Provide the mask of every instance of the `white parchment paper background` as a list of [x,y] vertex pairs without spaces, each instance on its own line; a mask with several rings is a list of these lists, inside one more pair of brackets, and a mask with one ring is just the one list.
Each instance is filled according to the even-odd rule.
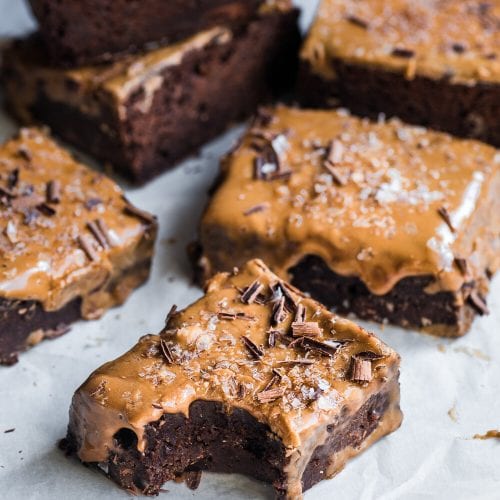
[[[0,368],[0,498],[5,500],[34,499],[76,499],[109,500],[130,498],[104,477],[64,457],[56,447],[57,440],[65,435],[68,409],[73,391],[97,366],[129,349],[142,334],[158,331],[172,302],[184,307],[201,295],[200,290],[190,285],[190,272],[184,248],[193,238],[200,213],[206,200],[206,192],[217,171],[219,155],[227,150],[241,131],[239,127],[205,148],[199,157],[193,158],[141,189],[127,189],[132,202],[160,216],[161,231],[152,277],[149,283],[134,294],[125,306],[108,312],[101,321],[76,324],[71,333],[55,341],[45,342],[22,356],[19,364],[11,368]],[[335,479],[322,482],[306,494],[306,500],[321,499],[500,499],[500,440],[474,440],[472,435],[500,427],[500,278],[496,278],[489,300],[492,315],[476,320],[471,333],[457,341],[447,341],[394,328],[382,328],[372,324],[367,325],[402,354],[401,390],[405,420],[400,430],[378,443],[354,461]],[[198,490],[193,493],[182,485],[167,484],[160,498],[235,499],[272,498],[272,491],[266,486],[242,477],[206,474]],[[30,30],[33,25],[21,0],[0,0],[0,37]],[[0,140],[8,137],[16,128],[6,116],[0,113]],[[304,26],[311,17],[317,0],[303,0],[296,2],[305,8]],[[13,427],[15,432],[3,433]]]

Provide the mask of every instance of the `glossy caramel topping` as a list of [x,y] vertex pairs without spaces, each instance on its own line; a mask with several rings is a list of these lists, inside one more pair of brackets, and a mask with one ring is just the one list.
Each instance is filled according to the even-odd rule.
[[355,64],[368,65],[402,73],[410,80],[416,75],[438,78],[445,77],[455,81],[472,83],[477,81],[500,82],[500,0],[477,1],[471,0],[322,0],[318,13],[301,55],[311,63],[314,71],[326,77],[334,78],[331,61],[336,59]]
[[[153,241],[154,220],[147,214],[138,212],[124,199],[122,190],[107,177],[80,164],[38,129],[22,129],[19,136],[0,147],[0,297],[15,300],[34,300],[40,302],[47,311],[57,310],[76,297],[83,297],[82,312],[85,317],[93,317],[109,306],[107,301],[120,300],[99,296],[98,291],[124,270],[151,257],[152,248],[143,247],[142,241],[150,228]],[[106,302],[94,302],[98,297]]]
[[75,394],[70,415],[70,429],[80,444],[77,455],[85,462],[105,461],[115,445],[113,435],[122,428],[129,428],[137,434],[139,451],[144,451],[144,427],[165,414],[189,414],[189,405],[196,400],[215,401],[243,409],[265,424],[282,440],[296,468],[299,492],[301,474],[320,438],[318,433],[338,418],[355,413],[370,396],[380,391],[390,382],[392,413],[385,432],[398,426],[401,418],[397,385],[399,356],[372,335],[350,321],[338,317],[278,279],[258,260],[253,260],[235,275],[219,274],[208,283],[205,296],[181,312],[171,314],[165,330],[159,335],[146,336],[127,354],[95,371]]
[[[50,99],[80,108],[85,113],[91,115],[100,115],[102,111],[103,101],[111,102],[111,106],[117,109],[120,116],[127,112],[127,107],[123,104],[134,94],[134,109],[146,114],[150,109],[155,92],[162,87],[164,80],[164,73],[167,68],[176,66],[181,64],[185,56],[193,51],[199,51],[212,44],[228,45],[233,39],[233,33],[226,27],[216,26],[175,43],[162,47],[157,47],[143,53],[131,55],[115,62],[71,69],[63,69],[49,66],[38,39],[34,38],[23,41],[16,46],[11,56],[16,60],[16,65],[24,67],[21,71],[32,76],[24,81],[23,91],[11,96],[12,104],[25,121],[34,122],[29,113],[30,105],[36,101],[39,92],[38,80],[43,81],[44,92]],[[280,11],[288,11],[293,7],[290,0],[267,0],[259,8],[260,15],[265,16]],[[113,131],[102,130],[103,133],[113,134]]]
[[445,290],[458,291],[465,281],[483,276],[488,267],[492,272],[498,267],[500,242],[500,214],[498,198],[500,187],[500,153],[493,148],[475,141],[457,140],[448,135],[404,125],[399,120],[377,123],[353,117],[344,111],[308,111],[280,107],[264,112],[260,122],[244,136],[239,147],[223,162],[221,182],[206,210],[201,227],[201,243],[205,253],[204,261],[209,273],[227,269],[253,257],[262,258],[282,278],[287,278],[287,271],[308,254],[319,255],[336,273],[360,277],[373,293],[386,294],[401,278],[428,274],[436,279],[429,291]]

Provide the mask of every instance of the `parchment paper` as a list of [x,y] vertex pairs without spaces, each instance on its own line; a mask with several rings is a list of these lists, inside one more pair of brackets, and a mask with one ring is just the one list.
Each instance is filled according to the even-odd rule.
[[[133,295],[123,307],[109,311],[101,321],[76,324],[68,335],[53,341],[46,341],[21,357],[19,364],[10,368],[0,368],[0,498],[8,500],[30,499],[73,499],[112,500],[130,497],[103,476],[65,458],[56,447],[57,441],[65,434],[69,404],[74,391],[93,369],[128,350],[142,334],[157,332],[162,326],[165,315],[173,302],[183,307],[200,296],[202,291],[190,285],[190,271],[184,248],[193,238],[206,195],[218,168],[218,157],[228,149],[243,129],[239,126],[205,148],[200,156],[190,160],[141,189],[127,189],[131,201],[159,216],[161,230],[151,281]],[[399,329],[365,324],[402,355],[401,385],[404,422],[400,430],[381,441],[350,463],[342,473],[332,480],[322,482],[306,494],[306,500],[327,499],[500,499],[500,439],[478,440],[472,437],[492,429],[500,429],[500,280],[497,276],[493,283],[489,303],[492,315],[478,319],[466,337],[453,342]],[[168,483],[160,497],[167,499],[257,499],[274,497],[269,487],[240,476],[204,474],[199,490],[192,492],[183,485]],[[21,1],[0,0],[0,36],[23,32],[34,26]],[[15,129],[15,125],[0,113],[0,140],[8,137]],[[307,9],[304,26],[311,17],[317,1],[304,0],[296,2]]]

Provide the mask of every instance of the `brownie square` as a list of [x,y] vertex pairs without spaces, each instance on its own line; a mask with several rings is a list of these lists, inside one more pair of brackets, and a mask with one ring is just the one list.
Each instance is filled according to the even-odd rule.
[[88,0],[68,1],[46,0],[30,0],[33,11],[39,23],[41,33],[51,60],[54,65],[75,66],[113,60],[155,44],[172,43],[202,30],[219,25],[223,25],[238,29],[257,15],[259,8],[265,8],[266,0],[141,0],[140,2],[127,0]]
[[322,0],[320,7],[301,54],[300,100],[304,105],[325,108],[341,104],[357,114],[374,117],[379,113],[398,117],[409,122],[449,132],[459,136],[477,138],[500,147],[500,3],[471,0],[433,0],[422,2],[406,0]]
[[70,324],[79,319],[95,319],[112,307],[123,303],[131,292],[148,279],[157,227],[153,216],[134,207],[125,199],[119,187],[107,177],[78,163],[39,129],[22,129],[17,137],[0,146],[0,364],[12,364],[16,362],[18,353],[46,338],[53,338],[67,332]]
[[201,254],[197,260],[206,275],[240,265],[248,259],[256,257],[264,259],[276,273],[343,314],[351,312],[362,318],[420,329],[439,335],[456,336],[466,333],[476,313],[485,314],[489,278],[498,267],[500,256],[500,151],[478,141],[458,139],[446,134],[406,125],[396,119],[375,122],[350,116],[346,110],[330,111],[299,110],[280,106],[263,112],[235,150],[223,161],[219,182],[202,219],[200,231]]
[[85,463],[97,466],[122,487],[136,494],[157,495],[165,481],[184,479],[191,488],[198,486],[202,471],[240,473],[271,484],[278,498],[299,499],[304,491],[323,479],[330,478],[342,469],[348,460],[400,426],[402,416],[399,406],[399,356],[374,336],[352,322],[339,317],[278,278],[260,260],[253,260],[231,274],[219,274],[206,284],[205,296],[179,313],[173,307],[168,315],[165,328],[159,335],[146,335],[130,352],[96,370],[75,393],[71,406],[68,434],[61,446]]
[[102,161],[110,162],[120,173],[141,184],[167,169],[186,156],[194,153],[206,142],[215,137],[228,126],[252,113],[259,102],[267,99],[293,80],[300,37],[297,25],[297,12],[294,8],[280,9],[276,7],[268,10],[237,34],[223,27],[215,27],[175,44],[111,64],[70,70],[48,67],[38,43],[33,39],[17,43],[4,54],[3,78],[9,110],[24,123],[41,122],[48,124],[56,134]]

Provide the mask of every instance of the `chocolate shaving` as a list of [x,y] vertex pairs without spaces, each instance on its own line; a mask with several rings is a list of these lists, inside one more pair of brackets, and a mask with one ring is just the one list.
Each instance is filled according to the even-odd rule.
[[18,156],[28,161],[31,161],[32,157],[32,155],[29,149],[28,149],[26,145],[22,145],[18,148],[17,152]]
[[339,342],[335,342],[335,344],[327,344],[310,337],[302,336],[290,342],[289,347],[297,347],[303,349],[307,351],[312,351],[320,354],[326,356],[333,357],[336,353],[338,349],[342,344]]
[[109,247],[112,248],[115,246],[115,240],[112,236],[108,227],[104,220],[100,218],[99,218],[95,220],[95,222],[101,234],[105,239]]
[[15,428],[10,428],[12,429],[8,429],[4,431],[4,434],[11,433],[15,431]]
[[285,306],[285,299],[283,295],[280,300],[275,302],[273,308],[271,321],[273,325],[277,325],[281,323],[285,320],[287,316],[287,312]]
[[457,42],[451,45],[452,50],[457,53],[460,54],[464,53],[466,51],[466,47],[463,43]]
[[368,29],[369,25],[366,21],[356,16],[352,15],[349,15],[345,17],[347,21],[356,26],[364,29]]
[[301,323],[305,322],[306,318],[306,309],[303,304],[299,303],[297,306],[295,314],[294,322],[297,323]]
[[392,51],[392,55],[396,57],[407,58],[411,58],[415,56],[415,52],[413,50],[404,48],[394,48]]
[[243,399],[245,396],[247,392],[247,390],[245,386],[241,383],[239,383],[238,386],[237,392],[237,396],[239,399]]
[[322,331],[317,322],[302,322],[296,321],[291,324],[292,330],[292,335],[295,337],[299,337],[304,336],[309,337],[314,336],[312,337],[319,336],[322,332]]
[[356,355],[357,358],[365,359],[370,360],[377,360],[382,359],[387,356],[382,354],[376,353],[372,351],[364,351],[357,354]]
[[254,121],[254,126],[260,126],[264,127],[269,125],[272,121],[273,119],[273,115],[268,109],[264,108],[259,108],[257,111]]
[[19,170],[20,169],[16,168],[8,174],[7,181],[7,186],[9,190],[10,190],[14,189],[17,185],[19,180]]
[[464,258],[455,258],[454,261],[457,267],[460,271],[463,276],[466,276],[468,273],[468,264],[466,259]]
[[276,339],[277,335],[279,332],[277,332],[274,330],[270,330],[268,333],[268,346],[271,347],[275,347],[276,343]]
[[276,150],[273,141],[282,136],[286,135],[283,133],[273,134],[260,131],[254,131],[253,134],[256,140],[263,141],[262,145],[253,141],[252,146],[259,154],[254,161],[254,178],[258,180],[263,180],[270,181],[287,178],[292,174],[291,170],[282,168],[280,156]]
[[263,351],[251,340],[247,337],[243,335],[242,340],[245,346],[251,355],[256,359],[258,359],[264,355]]
[[477,291],[478,290],[473,290],[470,294],[468,298],[468,300],[476,309],[479,313],[481,315],[485,315],[489,314],[489,310],[487,306],[486,302]]
[[124,212],[129,215],[135,216],[148,224],[152,224],[156,222],[156,217],[151,214],[138,208],[127,202],[127,204],[124,208]]
[[236,320],[254,321],[256,317],[245,314],[247,313],[236,311],[222,311],[217,313],[217,315],[218,319],[231,321]]
[[97,252],[93,249],[92,243],[86,235],[79,235],[77,239],[78,242],[81,248],[85,253],[90,260],[92,261],[96,261],[98,260],[98,256]]
[[177,305],[173,304],[168,312],[164,323],[167,327],[170,321],[175,315],[177,311]]
[[161,410],[163,409],[162,405],[157,403],[152,403],[152,407],[156,409]]
[[261,212],[267,210],[269,206],[267,203],[263,203],[254,206],[243,212],[244,217],[245,216],[249,216],[253,214]]
[[188,471],[183,474],[183,478],[186,485],[190,490],[196,490],[199,486],[201,480],[202,472],[200,471]]
[[160,347],[164,357],[169,364],[175,364],[175,358],[173,354],[169,344],[166,340],[162,338],[160,341]]
[[46,193],[47,201],[49,203],[57,204],[60,203],[61,199],[61,186],[60,182],[56,180],[53,180],[47,183]]
[[329,145],[327,152],[326,161],[332,165],[336,165],[342,162],[343,157],[344,153],[344,146],[340,140],[332,140]]
[[273,376],[268,383],[261,392],[264,392],[270,389],[270,388],[281,380],[281,376],[279,375],[273,374]]
[[[5,198],[7,202],[12,199],[16,197],[16,195],[11,191],[7,189],[0,187],[0,197]],[[2,202],[4,201],[3,199]]]
[[252,284],[245,289],[240,298],[241,302],[245,304],[252,304],[256,299],[264,288],[264,285],[257,280],[255,280]]
[[257,399],[259,403],[264,404],[273,402],[280,398],[284,395],[284,389],[279,387],[278,387],[263,391],[257,394]]
[[347,178],[340,173],[337,168],[332,165],[327,161],[325,161],[323,165],[324,167],[332,177],[333,181],[339,186],[345,186],[348,182]]
[[311,365],[317,362],[313,359],[305,358],[296,358],[298,359],[290,360],[286,360],[278,361],[278,364],[295,365]]
[[351,374],[350,379],[355,382],[365,383],[371,381],[373,377],[372,370],[372,364],[371,360],[358,357],[354,356],[352,359],[352,363]]
[[452,232],[456,231],[452,223],[450,215],[448,211],[445,207],[440,207],[437,211]]
[[106,236],[102,233],[100,228],[95,221],[87,222],[87,226],[90,231],[102,248],[105,249],[109,247],[108,242]]
[[46,203],[45,202],[36,206],[36,209],[44,215],[49,216],[49,217],[53,216],[57,213],[56,210]]

